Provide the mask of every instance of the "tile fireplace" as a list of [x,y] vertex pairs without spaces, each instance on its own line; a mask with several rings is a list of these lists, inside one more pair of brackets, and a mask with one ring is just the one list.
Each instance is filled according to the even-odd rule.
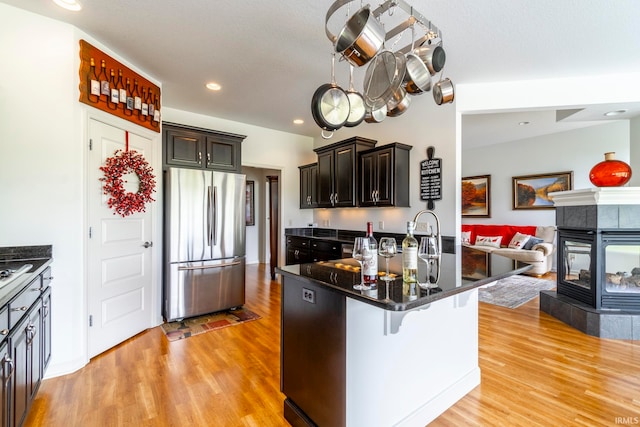
[[557,272],[557,291],[545,291],[541,294],[540,309],[591,335],[611,338],[640,339],[640,187],[609,187],[551,193],[556,209],[556,224],[558,233]]

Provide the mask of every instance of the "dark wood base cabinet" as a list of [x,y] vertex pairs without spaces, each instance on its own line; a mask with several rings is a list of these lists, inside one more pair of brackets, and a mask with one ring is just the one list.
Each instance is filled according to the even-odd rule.
[[2,339],[0,346],[0,371],[2,378],[2,415],[1,426],[22,426],[38,390],[51,354],[51,326],[50,317],[51,295],[49,284],[51,277],[49,266],[45,271],[32,280],[25,288],[0,309],[0,332]]

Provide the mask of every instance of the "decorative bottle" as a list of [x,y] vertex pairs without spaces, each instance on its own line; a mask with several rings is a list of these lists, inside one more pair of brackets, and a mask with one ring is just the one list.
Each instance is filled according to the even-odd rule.
[[631,179],[632,173],[630,166],[625,162],[615,159],[615,152],[608,152],[604,154],[605,160],[595,165],[591,170],[589,176],[590,181],[597,187],[609,187],[622,186],[628,182]]
[[98,102],[100,98],[100,82],[95,70],[95,61],[93,57],[90,60],[89,86],[89,94],[88,99],[92,102]]
[[372,258],[370,260],[366,261],[363,267],[363,274],[364,282],[370,286],[374,286],[377,284],[378,276],[378,245],[376,240],[373,235],[373,223],[368,221],[367,226],[367,232],[366,236],[369,241],[369,247],[373,254]]
[[106,61],[102,59],[101,64],[101,71],[99,77],[101,92],[101,97],[105,103],[109,102],[111,94],[110,89],[108,77],[106,70]]
[[147,88],[143,87],[142,89],[141,106],[141,110],[140,110],[138,115],[140,120],[145,121],[147,120],[149,103],[148,101]]
[[116,87],[117,81],[114,69],[110,69],[110,79],[109,83],[110,89],[110,96],[108,102],[108,107],[113,110],[117,109],[119,102],[119,91]]
[[128,76],[126,79],[126,87],[128,92],[127,95],[126,100],[126,104],[124,112],[126,116],[130,116],[133,114],[134,106],[133,89],[130,82],[130,78]]
[[117,87],[119,94],[118,99],[119,97],[119,103],[124,105],[122,106],[124,111],[125,109],[126,111],[127,93],[127,88],[125,88],[123,83],[122,76],[122,71],[120,68],[118,71],[118,76]]
[[134,102],[134,109],[138,111],[138,115],[140,118],[141,114],[142,104],[142,99],[139,92],[137,79],[134,79],[134,88],[132,92],[132,94]]
[[403,282],[410,283],[417,283],[418,254],[418,242],[413,235],[415,227],[415,223],[412,221],[407,222],[407,234],[402,243],[402,258]]

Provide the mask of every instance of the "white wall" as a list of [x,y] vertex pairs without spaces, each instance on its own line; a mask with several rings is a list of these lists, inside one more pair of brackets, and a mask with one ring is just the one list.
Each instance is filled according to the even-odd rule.
[[629,162],[629,121],[617,121],[580,129],[462,151],[462,176],[491,175],[490,198],[491,218],[463,218],[462,223],[514,224],[519,225],[555,225],[555,209],[533,210],[512,209],[512,178],[516,176],[573,171],[574,189],[594,188],[589,179],[589,171],[596,164],[604,159],[604,152],[615,151],[617,159]]

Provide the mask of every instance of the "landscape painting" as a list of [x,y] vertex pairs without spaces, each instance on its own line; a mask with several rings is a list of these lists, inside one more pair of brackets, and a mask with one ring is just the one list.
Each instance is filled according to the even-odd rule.
[[462,207],[462,217],[490,217],[490,175],[481,175],[483,176],[462,177],[462,190],[461,188],[462,199],[461,203]]
[[573,171],[556,173],[513,177],[513,209],[553,209],[554,205],[553,200],[547,194],[559,191],[567,191],[573,189]]

